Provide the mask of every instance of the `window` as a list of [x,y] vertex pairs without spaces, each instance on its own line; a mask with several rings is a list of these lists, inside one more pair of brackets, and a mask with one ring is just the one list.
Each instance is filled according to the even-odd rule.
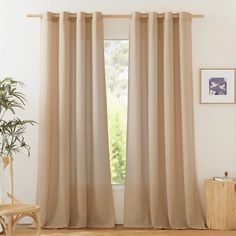
[[105,60],[106,83],[107,93],[108,121],[109,142],[110,162],[111,176],[112,180],[112,184],[124,184],[125,178],[126,154],[126,138],[127,116],[128,83],[128,60],[129,44],[128,40],[104,40]]

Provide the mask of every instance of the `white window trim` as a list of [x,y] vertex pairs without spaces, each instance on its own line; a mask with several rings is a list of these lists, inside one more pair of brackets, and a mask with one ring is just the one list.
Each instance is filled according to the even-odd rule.
[[112,190],[115,191],[124,191],[125,189],[125,185],[123,184],[112,184]]

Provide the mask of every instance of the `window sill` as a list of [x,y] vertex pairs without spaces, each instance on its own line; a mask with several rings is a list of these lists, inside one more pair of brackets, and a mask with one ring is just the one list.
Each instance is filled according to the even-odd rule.
[[124,191],[125,190],[125,186],[122,184],[112,184],[112,190],[115,191]]

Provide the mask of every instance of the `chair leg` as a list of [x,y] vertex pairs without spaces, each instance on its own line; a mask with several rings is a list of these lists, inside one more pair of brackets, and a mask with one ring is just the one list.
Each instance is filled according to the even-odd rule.
[[40,215],[40,211],[39,211],[35,213],[36,217],[36,223],[35,221],[36,224],[37,236],[41,236],[41,228]]
[[7,223],[6,236],[13,236],[13,220],[12,216],[8,216],[10,217],[7,217]]
[[5,234],[6,229],[5,231],[6,226],[4,218],[0,216],[0,226],[1,226],[0,230],[0,234]]
[[0,223],[1,227],[1,231],[0,234],[5,234],[5,231],[4,227],[2,223]]

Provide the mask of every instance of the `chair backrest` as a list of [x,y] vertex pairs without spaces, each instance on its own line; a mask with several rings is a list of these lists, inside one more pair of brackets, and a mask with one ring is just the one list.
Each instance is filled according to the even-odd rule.
[[[13,173],[13,158],[9,156],[5,156],[7,157],[2,157],[1,160],[3,164],[3,167],[5,171],[8,170],[9,170],[10,184],[10,195],[13,196],[14,196],[14,183],[13,176],[14,178]],[[14,198],[11,198],[11,204],[14,204]]]

